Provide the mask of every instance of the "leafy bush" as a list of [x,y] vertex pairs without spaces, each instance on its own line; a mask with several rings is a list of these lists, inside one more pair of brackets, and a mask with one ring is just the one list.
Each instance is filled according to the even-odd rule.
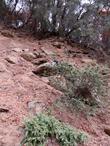
[[100,101],[100,97],[104,95],[104,86],[103,79],[100,68],[97,66],[94,67],[90,66],[84,67],[86,68],[78,69],[77,67],[69,65],[70,64],[64,63],[59,63],[57,67],[57,76],[53,77],[50,77],[50,84],[59,90],[63,92],[65,97],[66,101],[68,101],[72,104],[75,105],[73,104],[78,105],[75,103],[80,103],[84,105],[88,105],[90,106],[97,105]]
[[50,116],[43,114],[41,114],[37,116],[30,120],[25,123],[25,136],[23,140],[21,145],[26,144],[28,146],[37,146],[35,145],[42,146],[40,145],[44,146],[45,141],[46,143],[47,138],[50,138],[55,137],[57,141],[58,141],[61,146],[76,146],[78,142],[79,143],[84,142],[84,141],[87,137],[84,133],[80,132],[77,131],[68,125],[62,123],[56,119],[52,116]]

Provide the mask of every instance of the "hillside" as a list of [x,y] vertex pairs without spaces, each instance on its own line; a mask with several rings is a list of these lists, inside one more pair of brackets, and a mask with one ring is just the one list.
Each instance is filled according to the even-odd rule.
[[[96,113],[92,116],[86,116],[80,112],[72,112],[68,110],[64,107],[60,108],[52,105],[56,99],[60,97],[62,93],[49,85],[48,77],[39,76],[40,73],[36,75],[36,71],[40,65],[46,62],[52,62],[56,60],[60,61],[64,61],[76,66],[80,67],[85,66],[88,64],[94,65],[98,62],[96,56],[94,52],[88,53],[88,50],[83,48],[79,48],[74,43],[73,47],[67,44],[67,42],[61,39],[54,38],[50,38],[43,40],[37,40],[29,36],[23,35],[12,34],[11,30],[4,30],[3,31],[1,27],[0,42],[0,146],[19,146],[21,141],[23,137],[23,123],[25,118],[30,117],[41,112],[46,110],[47,108],[52,107],[51,111],[53,115],[62,121],[71,125],[83,131],[88,133],[89,137],[88,141],[83,146],[110,146],[110,107],[109,105],[110,101],[109,96],[104,97],[102,105],[98,108]],[[54,145],[53,146],[57,145],[57,144],[49,142],[48,146]]]

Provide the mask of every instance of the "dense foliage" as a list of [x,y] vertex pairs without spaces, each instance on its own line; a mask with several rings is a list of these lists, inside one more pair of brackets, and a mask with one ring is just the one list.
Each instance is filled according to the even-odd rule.
[[[107,50],[109,49],[110,45],[110,22],[109,24],[110,18],[110,2],[107,0],[87,0],[86,2],[83,0],[44,0],[46,1],[40,0],[7,0],[8,2],[7,4],[11,11],[15,14],[16,10],[18,12],[17,14],[21,16],[22,16],[21,20],[25,19],[23,23],[25,23],[33,32],[38,34],[42,36],[45,34],[59,35],[67,38],[75,42],[82,43],[80,44],[85,44],[90,47],[100,48],[101,47]],[[2,6],[4,2],[3,0],[2,0],[0,5]],[[14,19],[16,18],[11,18]]]
[[57,72],[56,76],[52,77],[50,77],[50,84],[56,88],[58,90],[62,91],[64,94],[62,98],[61,98],[69,108],[73,108],[77,106],[79,110],[80,109],[87,110],[87,107],[91,107],[91,108],[95,107],[101,103],[101,98],[105,93],[107,87],[106,81],[103,76],[102,73],[102,68],[101,68],[98,66],[93,66],[95,67],[89,66],[85,67],[80,69],[76,67],[63,62],[62,62],[58,64],[57,68]]
[[50,116],[43,114],[41,114],[37,116],[30,120],[25,123],[25,136],[22,142],[22,145],[26,144],[26,146],[44,146],[44,144],[48,139],[49,138],[56,138],[57,142],[62,146],[75,146],[79,143],[84,142],[84,141],[87,137],[84,133],[80,132],[79,132],[68,125],[65,124],[61,122],[52,116]]
[[3,20],[3,16],[5,15],[6,5],[4,1],[5,0],[1,0],[0,3],[0,19]]

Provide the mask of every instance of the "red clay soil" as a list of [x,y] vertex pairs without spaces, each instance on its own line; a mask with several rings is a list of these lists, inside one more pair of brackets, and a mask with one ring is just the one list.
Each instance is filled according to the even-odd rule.
[[[45,50],[46,57],[49,60],[57,59],[67,61],[78,66],[82,66],[87,64],[96,62],[95,60],[91,60],[87,55],[82,53],[78,48],[69,46],[65,42],[60,42],[61,48],[54,44],[52,44],[59,41],[55,39],[50,39],[39,41],[31,38],[25,37],[8,37],[1,34],[0,37],[0,109],[5,110],[0,112],[0,146],[19,146],[22,138],[23,138],[23,132],[22,128],[25,118],[30,117],[34,114],[37,114],[43,110],[60,96],[61,93],[52,87],[48,85],[48,81],[47,78],[40,77],[32,73],[35,67],[31,62],[27,61],[21,57],[21,53],[27,53],[40,52],[41,50]],[[63,111],[57,108],[53,109],[53,114],[61,120],[72,125],[73,126],[83,131],[87,132],[90,137],[84,146],[110,146],[110,136],[104,132],[104,128],[110,128],[110,108],[108,105],[105,109],[103,106],[95,116],[86,118],[83,114],[73,113],[67,112],[65,108]],[[68,50],[74,51],[73,55],[67,54]],[[33,109],[35,103],[38,105]],[[57,146],[54,143],[53,146]],[[53,144],[48,144],[50,146]]]

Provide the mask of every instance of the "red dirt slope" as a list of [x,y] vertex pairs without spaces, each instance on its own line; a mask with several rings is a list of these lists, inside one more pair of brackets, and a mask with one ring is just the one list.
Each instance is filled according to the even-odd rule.
[[[64,60],[76,65],[81,66],[87,64],[97,62],[88,58],[88,54],[84,53],[80,50],[78,48],[69,46],[65,42],[60,42],[60,46],[58,46],[58,41],[55,39],[50,39],[39,41],[35,40],[31,38],[21,37],[23,38],[17,37],[7,37],[2,34],[0,37],[0,109],[5,110],[0,113],[0,146],[19,146],[21,141],[23,132],[22,129],[23,122],[26,117],[31,117],[35,113],[39,113],[49,105],[51,105],[53,101],[59,97],[61,93],[48,85],[48,79],[43,77],[39,77],[31,72],[37,67],[30,62],[24,59],[21,54],[31,54],[34,58],[33,52],[39,52],[43,54],[43,58],[50,61],[56,58],[60,60]],[[110,107],[103,108],[103,106],[95,117],[90,117],[86,118],[81,114],[67,112],[66,110],[61,111],[60,109],[53,108],[53,114],[60,119],[88,133],[91,137],[85,146],[110,146],[110,138],[104,131],[105,126],[110,128]],[[69,54],[67,53],[72,49],[73,52]],[[38,63],[38,59],[37,60]]]

